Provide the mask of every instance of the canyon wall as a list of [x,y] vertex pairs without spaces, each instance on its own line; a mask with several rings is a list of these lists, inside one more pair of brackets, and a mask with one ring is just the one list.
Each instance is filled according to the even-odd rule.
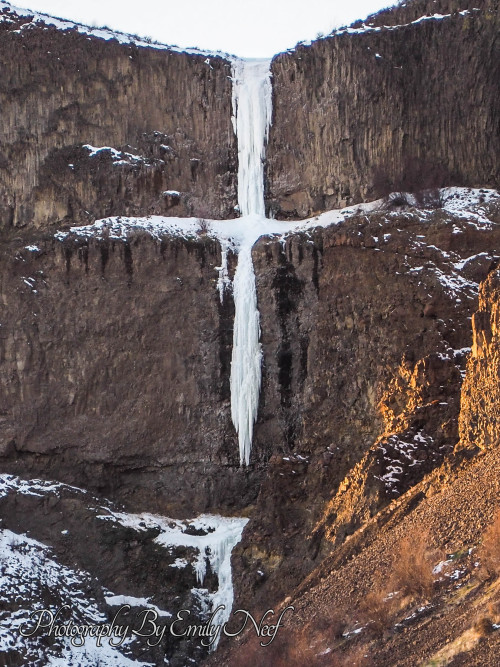
[[[457,442],[460,387],[471,336],[470,318],[477,308],[477,287],[499,259],[498,200],[478,204],[484,223],[452,210],[353,212],[342,225],[291,235],[285,243],[268,238],[260,239],[253,251],[262,334],[263,382],[249,468],[240,468],[237,436],[231,423],[229,384],[234,304],[228,293],[221,304],[217,283],[222,251],[218,242],[201,233],[190,238],[154,237],[139,230],[122,239],[71,234],[60,240],[38,231],[29,246],[19,238],[3,244],[0,283],[2,312],[0,332],[2,411],[0,418],[2,470],[9,473],[60,480],[124,502],[130,511],[153,510],[165,515],[186,516],[205,511],[248,514],[252,517],[235,559],[238,600],[247,605],[252,597],[268,602],[299,582],[327,553],[395,497],[406,491],[450,453]],[[236,262],[230,254],[229,271],[232,276]]]
[[[272,64],[274,116],[267,153],[267,206],[277,218],[305,217],[316,212],[374,198],[396,189],[412,190],[445,185],[498,186],[500,175],[497,156],[500,148],[500,52],[498,43],[499,15],[494,3],[483,3],[463,14],[455,12],[468,6],[456,5],[451,17],[440,19],[429,18],[404,26],[384,28],[378,26],[416,20],[425,14],[423,3],[415,2],[382,14],[365,26],[336,34],[277,56]],[[435,12],[450,10],[449,3],[431,3]]]
[[[231,68],[228,60],[101,40],[73,29],[61,30],[30,22],[4,9],[1,27],[0,211],[3,236],[0,248],[0,459],[3,472],[59,480],[123,502],[129,511],[147,510],[180,517],[210,511],[251,517],[233,557],[236,605],[253,610],[282,599],[334,550],[449,457],[456,447],[488,449],[497,437],[499,198],[488,191],[453,190],[432,210],[385,202],[372,209],[353,206],[341,224],[300,232],[281,239],[262,237],[253,248],[263,353],[262,387],[249,467],[240,467],[237,437],[230,417],[230,381],[234,304],[229,292],[221,302],[217,285],[223,250],[202,225],[193,236],[153,235],[138,230],[114,239],[106,228],[94,239],[81,235],[54,236],[55,230],[110,215],[189,215],[232,218],[236,201],[236,143],[231,122]],[[441,20],[435,18],[392,30],[375,27],[418,19],[421,10],[456,8],[445,0],[441,3],[416,2],[370,20],[373,30],[339,34],[278,56],[273,63],[274,117],[268,150],[267,205],[277,217],[294,217],[371,197],[377,189],[401,184],[410,174],[422,187],[426,171],[440,181],[482,186],[498,184],[499,120],[498,16],[493,2]],[[14,492],[1,506],[16,530],[23,530],[32,505],[17,504]],[[229,252],[229,276],[233,276],[237,259]],[[462,383],[471,346],[467,380]]]
[[[16,14],[7,6],[1,12],[0,41],[2,123],[0,127],[0,221],[4,232],[26,225],[39,227],[84,224],[104,216],[154,214],[233,218],[236,203],[237,151],[231,120],[231,64],[222,57],[197,55],[103,39],[71,29],[59,29]],[[367,199],[399,186],[460,184],[474,186],[497,185],[499,178],[497,156],[500,145],[498,123],[499,99],[498,9],[494,1],[479,4],[444,2],[412,2],[375,16],[350,32],[343,31],[276,57],[273,62],[273,122],[267,154],[267,209],[277,217],[303,217],[322,210]],[[453,12],[451,17],[412,22],[429,12]],[[85,145],[116,149],[95,153]]]
[[[264,354],[263,386],[254,447],[256,451],[273,442],[273,453],[250,523],[236,551],[237,590],[241,605],[280,599],[330,552],[382,508],[418,482],[452,452],[457,440],[461,385],[472,336],[470,319],[477,307],[478,286],[499,260],[498,202],[487,207],[492,226],[475,226],[471,219],[442,210],[422,213],[376,211],[369,215],[355,214],[343,224],[288,238],[286,245],[262,238],[254,249]],[[253,579],[248,572],[260,572]]]
[[239,468],[238,441],[230,420],[229,379],[234,309],[229,297],[221,305],[216,286],[221,257],[219,244],[205,237],[188,240],[167,238],[162,242],[140,233],[127,241],[89,240],[69,236],[64,242],[51,239],[38,243],[38,250],[25,249],[17,240],[3,247],[0,278],[1,308],[0,346],[2,409],[0,429],[4,470],[60,480],[128,501],[131,507],[161,508],[163,512],[185,516],[216,507],[230,511],[251,504],[262,472],[258,464],[250,473]]
[[[231,64],[221,57],[180,53],[163,48],[142,47],[80,33],[75,29],[59,29],[10,12],[8,6],[0,12],[0,102],[2,109],[0,124],[0,227],[4,232],[24,226],[41,227],[84,224],[109,215],[197,215],[203,217],[232,217],[236,199],[237,148],[231,121]],[[94,153],[84,145],[117,149]]]

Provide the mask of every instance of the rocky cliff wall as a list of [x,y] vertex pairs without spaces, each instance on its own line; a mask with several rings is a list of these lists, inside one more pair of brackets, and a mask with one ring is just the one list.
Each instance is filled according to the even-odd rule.
[[500,279],[499,270],[492,272],[482,286],[479,298],[479,310],[474,313],[472,321],[473,335],[472,351],[468,365],[468,374],[462,390],[462,406],[460,416],[460,441],[457,450],[467,449],[473,452],[498,446],[500,441],[500,341],[499,337],[500,329],[499,313],[500,291]]
[[[202,511],[247,512],[253,516],[238,556],[241,597],[256,595],[266,599],[305,575],[316,561],[394,497],[402,493],[436,465],[456,445],[461,373],[471,338],[469,318],[477,308],[477,286],[498,259],[498,205],[496,197],[477,205],[477,213],[454,212],[452,203],[470,195],[459,190],[448,202],[449,210],[352,212],[344,224],[293,235],[283,242],[262,238],[253,249],[264,354],[262,391],[249,468],[240,468],[236,434],[231,423],[229,383],[234,309],[230,294],[221,303],[216,286],[221,258],[220,244],[201,233],[188,238],[154,237],[138,230],[121,239],[70,234],[63,241],[41,234],[5,243],[2,250],[0,344],[2,407],[0,425],[3,471],[61,480],[126,502],[130,510],[148,509],[181,516]],[[263,580],[247,580],[248,571],[263,571]],[[287,567],[288,580],[282,579],[282,565]]]
[[[84,224],[107,215],[148,214],[213,217],[232,217],[236,199],[236,142],[231,122],[231,65],[226,59],[175,52],[171,50],[120,43],[115,39],[106,40],[72,29],[59,29],[11,12],[8,6],[0,12],[0,103],[2,110],[0,125],[0,226],[3,231],[27,225],[38,227]],[[110,147],[117,150],[96,153],[81,147],[87,144],[96,147]]]
[[234,309],[230,298],[221,305],[216,285],[221,256],[219,244],[207,238],[155,240],[140,234],[126,242],[69,237],[64,241],[38,241],[38,250],[28,250],[15,241],[2,249],[0,351],[2,396],[0,426],[4,470],[61,480],[129,501],[132,508],[162,509],[165,515],[184,515],[216,508],[230,512],[253,503],[262,469],[258,464],[249,472],[239,468],[238,442],[230,420],[229,379]]
[[[491,3],[473,10],[441,19],[430,19],[395,28],[361,27],[358,31],[345,31],[277,56],[272,65],[274,114],[267,154],[267,205],[277,217],[303,217],[319,211],[361,201],[400,187],[412,190],[425,186],[460,185],[497,185],[499,180],[498,154],[500,146],[500,89],[499,14]],[[390,11],[382,22],[415,21],[414,14],[399,17],[399,7],[393,17]],[[419,3],[409,3],[412,12],[422,11]]]
[[[196,215],[202,217],[233,217],[236,203],[237,148],[231,121],[231,67],[228,60],[100,39],[76,29],[59,29],[14,13],[5,6],[0,24],[1,100],[3,111],[0,132],[0,211],[2,228],[79,224],[110,215]],[[267,154],[267,208],[279,217],[300,217],[346,203],[364,200],[404,182],[412,190],[431,176],[432,184],[494,185],[498,184],[499,106],[498,7],[489,1],[476,8],[451,2],[413,2],[368,19],[363,27],[334,35],[275,57],[273,64],[273,122]],[[434,11],[453,12],[451,17],[411,22]],[[94,152],[85,145],[116,150]]]
[[500,218],[497,203],[486,214],[493,224],[483,226],[444,210],[428,212],[374,212],[369,215],[354,215],[342,225],[288,238],[286,245],[261,239],[254,250],[264,353],[264,380],[254,447],[257,452],[272,444],[272,456],[251,520],[236,551],[237,594],[240,605],[265,604],[286,596],[321,559],[396,497],[404,493],[450,454],[457,442],[461,384],[472,336],[470,319],[477,307],[478,286],[498,260]]

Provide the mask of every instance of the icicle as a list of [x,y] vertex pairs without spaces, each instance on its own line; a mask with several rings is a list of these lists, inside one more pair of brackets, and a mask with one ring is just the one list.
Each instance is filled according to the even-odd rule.
[[200,548],[200,553],[198,558],[195,563],[195,571],[197,582],[200,586],[203,585],[204,580],[206,575],[207,566],[205,549]]
[[220,241],[221,247],[221,267],[215,267],[218,272],[218,276],[217,287],[219,293],[221,305],[223,303],[225,291],[229,289],[231,282],[228,271],[228,255],[229,245],[221,239]]

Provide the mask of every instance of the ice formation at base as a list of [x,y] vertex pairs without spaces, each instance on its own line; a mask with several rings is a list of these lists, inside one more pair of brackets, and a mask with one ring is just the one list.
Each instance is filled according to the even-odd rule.
[[[270,76],[270,60],[248,60],[233,62],[233,124],[238,142],[238,206],[243,217],[250,216],[265,218],[264,186],[264,158],[272,112],[272,90]],[[249,464],[254,422],[256,421],[261,383],[261,370],[262,352],[260,342],[260,330],[255,279],[251,251],[255,239],[251,235],[246,237],[239,250],[238,266],[235,273],[233,287],[235,313],[231,370],[231,416],[239,439],[240,465]]]
[[[204,514],[188,521],[175,520],[146,513],[140,514],[130,514],[110,511],[107,515],[98,517],[105,520],[115,520],[125,526],[141,532],[150,527],[160,531],[154,542],[167,549],[177,546],[190,547],[197,553],[192,564],[200,588],[192,589],[207,617],[219,608],[213,623],[222,626],[230,618],[234,597],[232,580],[231,559],[232,550],[241,539],[242,533],[248,519],[244,518]],[[209,562],[210,569],[218,578],[218,589],[211,593],[203,587]],[[202,534],[192,535],[185,531],[188,527],[200,530]],[[217,647],[220,636],[216,636],[210,647],[211,652]],[[174,565],[176,567],[184,567],[189,564],[185,561]]]

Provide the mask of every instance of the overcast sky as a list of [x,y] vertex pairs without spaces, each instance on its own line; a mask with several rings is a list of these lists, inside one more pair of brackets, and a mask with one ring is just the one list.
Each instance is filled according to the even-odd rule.
[[196,46],[204,49],[225,51],[243,57],[267,57],[294,46],[298,41],[314,39],[318,33],[328,34],[333,28],[348,24],[393,3],[382,0],[24,0],[18,0],[12,4],[91,25],[106,25],[116,30],[147,36],[164,43],[183,47]]

